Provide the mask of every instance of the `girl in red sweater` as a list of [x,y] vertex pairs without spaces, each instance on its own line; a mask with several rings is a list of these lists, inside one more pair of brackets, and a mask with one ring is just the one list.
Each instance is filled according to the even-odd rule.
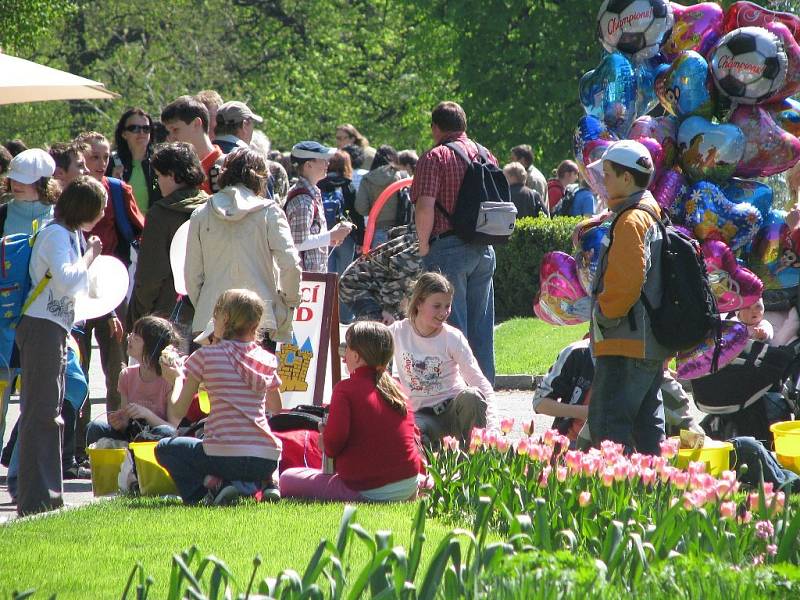
[[284,470],[280,478],[281,496],[330,500],[399,501],[415,498],[420,464],[418,437],[413,414],[407,407],[406,399],[399,386],[386,370],[394,351],[392,336],[388,328],[381,323],[361,321],[354,324],[347,331],[344,358],[351,376],[334,387],[327,423],[321,430],[320,440],[327,456],[335,460],[336,474],[327,474],[315,469],[297,468]]

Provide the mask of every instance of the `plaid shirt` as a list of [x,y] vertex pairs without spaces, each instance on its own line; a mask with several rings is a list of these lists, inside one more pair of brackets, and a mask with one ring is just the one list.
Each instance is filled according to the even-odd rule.
[[[412,187],[412,203],[416,204],[418,199],[425,196],[434,197],[438,203],[449,213],[453,213],[462,181],[467,170],[467,164],[450,149],[443,145],[437,145],[424,154],[418,162],[415,172]],[[468,138],[464,131],[447,137],[441,143],[457,142],[462,146],[470,159],[474,159],[477,154],[475,143]],[[434,208],[434,220],[431,237],[449,231],[452,227],[448,218],[438,208]],[[490,161],[497,166],[497,159],[487,150]]]
[[[284,207],[295,245],[299,245],[311,235],[327,231],[327,227],[321,193],[318,187],[301,176],[290,191],[300,188],[309,191],[312,195],[303,193],[296,196],[286,203]],[[327,273],[328,257],[328,247],[325,246],[299,252],[302,271]]]

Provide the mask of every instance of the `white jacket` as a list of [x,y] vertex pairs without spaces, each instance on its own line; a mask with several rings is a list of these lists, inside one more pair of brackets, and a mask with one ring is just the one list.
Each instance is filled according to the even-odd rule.
[[298,255],[285,214],[275,201],[257,195],[243,185],[227,187],[213,195],[207,203],[193,212],[190,219],[185,267],[185,279],[189,297],[195,309],[192,331],[202,331],[211,317],[218,297],[227,289],[244,288],[256,292],[263,300],[266,308],[260,325],[268,330],[273,341],[290,341],[293,309],[299,305],[301,272]]

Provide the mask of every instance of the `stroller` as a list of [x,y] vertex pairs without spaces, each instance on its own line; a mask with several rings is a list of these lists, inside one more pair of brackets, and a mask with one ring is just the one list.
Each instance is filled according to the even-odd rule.
[[692,381],[692,392],[696,406],[707,415],[700,425],[710,437],[717,439],[728,439],[739,436],[751,436],[771,447],[773,438],[769,428],[772,421],[788,419],[790,411],[797,415],[797,400],[800,389],[800,339],[785,346],[773,347],[759,341],[749,340],[747,345],[737,358],[717,372]]

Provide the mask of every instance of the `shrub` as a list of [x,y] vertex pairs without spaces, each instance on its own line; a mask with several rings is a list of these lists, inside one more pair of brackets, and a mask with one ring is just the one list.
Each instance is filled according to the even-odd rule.
[[500,321],[519,316],[528,317],[532,315],[532,303],[539,287],[539,266],[545,253],[558,250],[573,254],[571,239],[572,232],[575,226],[581,219],[577,217],[558,217],[551,219],[544,217],[534,218],[528,217],[517,221],[514,233],[506,245],[496,246],[497,265],[494,277],[496,321]]

